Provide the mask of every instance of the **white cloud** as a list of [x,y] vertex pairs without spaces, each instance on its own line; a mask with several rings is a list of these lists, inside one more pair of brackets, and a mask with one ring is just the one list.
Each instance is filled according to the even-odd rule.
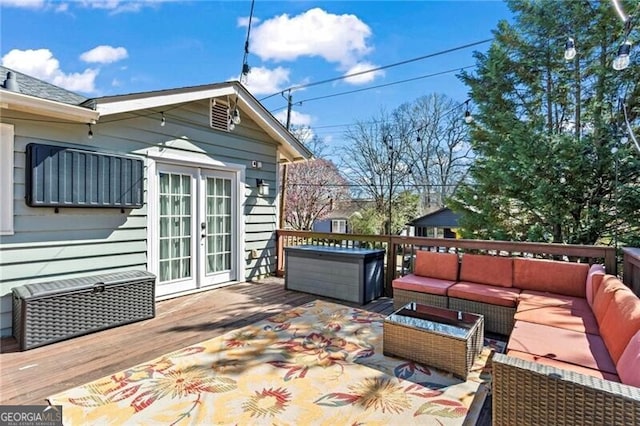
[[[290,126],[310,126],[312,121],[312,116],[307,114],[300,113],[292,109],[290,119]],[[286,109],[278,112],[273,116],[280,121],[284,126],[286,123],[287,111]],[[310,138],[314,134],[311,134]]]
[[[252,67],[244,84],[247,88],[254,96],[275,93],[281,91],[289,81],[290,70],[282,67],[278,67],[274,69],[270,69],[263,67]],[[232,77],[231,80],[237,80],[237,77]]]
[[[239,27],[243,27],[245,28],[249,26],[249,17],[239,17],[237,20],[237,26]],[[260,22],[260,18],[253,17],[252,20],[252,25],[254,25]]]
[[37,9],[42,8],[46,5],[44,0],[0,0],[0,6],[5,7],[11,7],[24,8]]
[[86,62],[107,64],[119,61],[128,57],[128,51],[123,47],[114,47],[106,45],[102,45],[94,48],[81,54],[80,59]]
[[80,7],[106,10],[113,14],[128,12],[137,12],[146,7],[156,7],[163,2],[174,1],[178,0],[81,0],[61,3],[59,0],[0,0],[0,6],[7,7],[11,7],[37,9],[52,9],[58,12],[67,12],[71,4],[76,5]]
[[13,49],[2,57],[2,64],[7,67],[19,71],[36,78],[46,81],[64,88],[68,90],[89,93],[95,92],[95,80],[100,70],[88,68],[81,73],[74,73],[66,74],[60,68],[59,62],[48,49],[28,50],[23,50]]
[[319,56],[330,62],[338,63],[344,68],[350,67],[357,63],[362,57],[371,51],[371,47],[367,44],[367,40],[372,34],[371,29],[355,15],[337,15],[328,13],[319,8],[315,8],[291,18],[287,13],[265,21],[253,29],[251,37],[251,51],[263,60],[286,61],[292,61],[302,56]]
[[[384,70],[377,70],[379,71],[368,72],[351,77],[346,78],[344,81],[351,84],[355,85],[366,84],[374,81],[376,77],[385,75]],[[344,75],[349,75],[367,71],[379,67],[369,62],[362,62],[353,66],[346,71]]]
[[81,0],[79,3],[84,7],[107,10],[114,14],[125,12],[138,12],[146,6],[154,6],[154,3],[159,3],[159,1],[147,0],[128,1],[118,0]]

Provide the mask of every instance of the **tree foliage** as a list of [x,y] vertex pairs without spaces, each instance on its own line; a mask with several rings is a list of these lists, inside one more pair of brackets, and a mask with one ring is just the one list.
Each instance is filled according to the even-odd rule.
[[286,205],[285,221],[287,225],[296,230],[307,230],[311,229],[315,221],[323,219],[331,210],[334,203],[340,200],[348,199],[349,195],[346,181],[341,175],[336,167],[331,161],[323,159],[316,159],[301,163],[295,163],[288,166],[286,197],[285,207]]
[[[405,224],[407,219],[403,209],[403,202],[411,201],[409,209],[414,219],[425,208],[444,205],[444,200],[465,177],[470,163],[470,147],[463,122],[461,105],[443,95],[434,94],[419,98],[412,102],[403,104],[390,114],[383,111],[369,121],[359,122],[348,130],[345,137],[351,143],[342,153],[342,170],[358,190],[357,195],[372,199],[379,216],[386,218],[382,232],[397,233]],[[409,194],[418,194],[417,198],[408,199]],[[393,224],[389,224],[389,207]]]
[[[611,62],[621,41],[622,24],[608,2],[511,1],[507,2],[515,17],[513,25],[501,21],[495,32],[495,40],[486,54],[475,53],[477,69],[473,74],[463,73],[461,78],[471,88],[471,96],[476,107],[475,122],[472,132],[472,146],[477,158],[471,169],[472,183],[461,186],[450,203],[453,209],[462,213],[461,223],[464,237],[588,244],[611,241],[615,236],[624,242],[632,242],[640,233],[640,157],[630,144],[620,144],[623,133],[618,97],[629,98],[629,117],[637,132],[640,71],[637,62],[624,71],[613,71]],[[578,51],[576,58],[568,62],[563,59],[564,44],[568,36],[573,37]],[[628,12],[637,14],[640,8],[636,2],[623,2]]]

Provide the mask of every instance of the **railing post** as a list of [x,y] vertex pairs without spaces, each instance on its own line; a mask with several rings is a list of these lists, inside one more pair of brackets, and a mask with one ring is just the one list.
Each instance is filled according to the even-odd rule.
[[605,268],[608,274],[617,275],[617,261],[616,250],[615,246],[610,248],[606,248],[604,261],[605,263]]
[[397,254],[396,245],[392,236],[389,236],[387,246],[387,270],[384,295],[390,297],[393,295],[392,282],[395,277]]
[[283,235],[276,229],[276,255],[277,259],[276,276],[279,277],[284,277],[284,246]]

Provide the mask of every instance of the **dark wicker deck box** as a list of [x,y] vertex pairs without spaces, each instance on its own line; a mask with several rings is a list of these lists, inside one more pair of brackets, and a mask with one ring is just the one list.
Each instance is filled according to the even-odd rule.
[[299,246],[285,247],[286,269],[285,288],[289,290],[295,290],[361,304],[365,304],[381,296],[383,289],[384,265],[384,250],[375,249],[349,248],[326,246],[303,245]]
[[21,349],[25,350],[97,331],[155,317],[155,275],[145,271],[132,270],[121,272],[31,284],[13,288],[13,333]]

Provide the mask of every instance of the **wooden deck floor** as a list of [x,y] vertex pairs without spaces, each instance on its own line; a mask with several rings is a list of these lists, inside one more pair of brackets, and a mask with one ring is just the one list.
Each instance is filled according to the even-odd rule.
[[[156,306],[156,317],[151,319],[83,336],[22,352],[13,338],[5,338],[0,341],[0,405],[46,404],[45,398],[56,393],[97,379],[152,359],[172,351],[209,339],[283,311],[320,298],[315,295],[285,290],[282,279],[268,278],[258,282],[237,284],[209,291],[158,302]],[[385,314],[392,312],[392,299],[382,298],[361,308]],[[488,397],[479,424],[490,424],[490,402]]]

